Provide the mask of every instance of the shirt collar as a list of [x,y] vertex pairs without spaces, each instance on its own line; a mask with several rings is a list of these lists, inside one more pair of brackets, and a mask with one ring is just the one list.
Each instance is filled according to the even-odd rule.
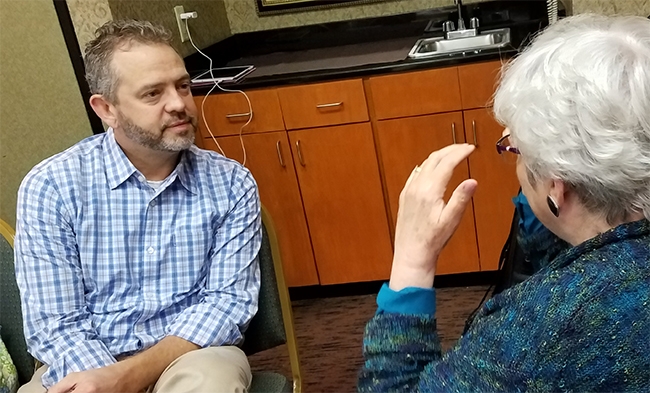
[[198,194],[198,190],[194,173],[196,170],[196,157],[194,149],[197,148],[193,146],[181,153],[180,161],[175,169],[172,173],[172,177],[175,173],[179,181],[188,191],[194,194]]
[[106,154],[104,159],[108,183],[111,189],[114,189],[120,185],[136,172],[137,170],[127,157],[121,148],[117,143],[114,136],[114,132],[112,128],[108,128],[105,135],[103,143]]
[[[103,144],[106,153],[105,158],[105,164],[108,183],[111,189],[115,189],[135,173],[140,173],[131,162],[116,141],[114,135],[113,129],[109,128],[106,132]],[[196,147],[193,147],[181,153],[181,157],[179,163],[170,176],[172,178],[176,176],[182,185],[190,192],[194,194],[198,194],[196,182],[192,175],[196,166],[195,162],[195,152],[192,150]]]

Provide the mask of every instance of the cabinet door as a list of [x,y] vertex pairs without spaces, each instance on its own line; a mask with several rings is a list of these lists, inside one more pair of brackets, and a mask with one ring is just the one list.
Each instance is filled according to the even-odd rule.
[[474,197],[474,205],[480,261],[482,271],[498,269],[499,257],[503,246],[508,236],[514,211],[514,206],[511,200],[518,192],[519,186],[515,171],[514,160],[507,160],[496,152],[495,144],[502,134],[503,127],[497,123],[487,109],[477,109],[464,112],[466,137],[471,144],[475,139],[477,148],[469,158],[471,178],[477,179],[478,187]]
[[[203,103],[205,96],[199,96],[193,97],[199,113],[199,134],[204,138],[212,138],[206,127],[203,119],[203,115],[213,135],[217,136],[238,135],[249,118],[249,104],[242,93],[226,93],[224,94],[213,94],[207,97]],[[278,97],[275,89],[245,91],[249,98],[253,112],[253,116],[249,124],[243,128],[243,134],[284,130],[284,125]]]
[[[461,112],[381,121],[377,122],[379,143],[383,169],[383,173],[388,195],[393,225],[396,221],[400,193],[407,179],[414,167],[426,159],[432,152],[455,142],[461,143],[465,141],[462,127],[463,121]],[[437,274],[444,274],[480,271],[472,205],[470,203],[456,232],[452,237],[441,254],[438,263]],[[445,197],[449,198],[454,190],[461,182],[469,177],[467,162],[463,162],[456,169],[449,184]]]
[[[284,270],[288,286],[318,285],[318,278],[305,217],[286,132],[267,133],[242,136],[246,152],[246,166],[252,173],[258,185],[261,201],[266,206],[273,218],[275,224],[281,251]],[[221,137],[216,139],[228,157],[243,162],[243,152],[239,137]],[[212,139],[205,139],[204,143],[208,149],[219,151]]]
[[351,125],[294,131],[289,132],[295,162],[321,284],[334,284],[385,279],[389,277],[392,258],[392,249],[376,154],[370,123],[360,123]]
[[459,66],[458,71],[462,104],[463,109],[481,108],[490,106],[491,100],[497,85],[502,64],[500,60],[495,61]]

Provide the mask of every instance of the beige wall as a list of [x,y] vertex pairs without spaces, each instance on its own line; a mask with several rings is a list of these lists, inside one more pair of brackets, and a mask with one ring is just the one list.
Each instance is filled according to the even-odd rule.
[[[259,17],[256,12],[255,0],[224,0],[232,34],[245,32],[298,26],[354,19],[392,15],[452,5],[454,0],[408,0],[386,1],[360,5],[332,8],[323,10],[291,13]],[[465,3],[478,2],[469,0]]]
[[93,39],[95,30],[104,23],[113,19],[108,0],[67,0],[68,9],[72,20],[79,44],[82,49],[82,53],[86,43]]
[[[252,31],[313,24],[361,18],[383,16],[417,11],[426,9],[452,5],[454,0],[406,0],[388,1],[348,7],[343,7],[317,11],[290,13],[281,15],[258,17],[254,0],[224,0],[228,19],[230,23],[230,28],[233,34]],[[593,12],[610,15],[619,14],[629,14],[645,16],[650,15],[650,0],[564,0],[565,3],[573,13]],[[469,0],[464,3],[480,2],[484,0]]]
[[68,147],[92,133],[54,8],[52,0],[0,0],[0,217],[15,226],[16,193],[23,177],[36,163]]
[[184,43],[180,43],[180,35],[173,8],[178,5],[183,5],[186,12],[193,11],[198,12],[198,18],[187,21],[193,41],[200,48],[204,48],[224,39],[231,35],[223,0],[108,0],[113,19],[130,18],[154,21],[163,25],[172,31],[174,39],[173,45],[183,57],[195,52],[189,41]]
[[183,57],[195,52],[189,41],[181,43],[179,31],[173,10],[175,5],[183,5],[186,12],[195,11],[199,14],[198,18],[189,21],[190,32],[195,43],[199,48],[207,47],[231,35],[229,24],[226,14],[224,0],[83,0],[67,0],[68,6],[80,46],[83,50],[87,42],[93,39],[95,30],[109,20],[124,18],[140,19],[160,23],[169,29],[173,34],[173,45]]
[[[168,27],[174,34],[174,46],[184,56],[195,52],[188,42],[181,43],[172,8],[176,5],[183,5],[186,11],[198,11],[199,19],[189,21],[193,38],[199,48],[207,47],[233,34],[247,32],[371,17],[392,15],[445,6],[453,5],[453,0],[391,0],[367,4],[314,11],[291,13],[280,15],[260,17],[256,14],[255,0],[78,0],[67,0],[81,48],[93,37],[94,30],[108,20],[128,17],[155,21]],[[466,0],[466,3],[478,2],[483,0]]]
[[646,17],[650,15],[650,0],[573,0],[573,9],[574,13],[581,13],[590,12],[609,15],[619,14],[638,15]]
[[[124,0],[67,0],[81,47],[91,38],[95,29],[107,20],[122,17],[135,17],[159,22],[171,29],[175,38],[175,46],[183,56],[193,53],[194,49],[187,43],[180,43],[172,9],[174,5],[184,5],[186,11],[199,11],[199,19],[190,21],[194,40],[201,49],[227,37],[232,34],[362,18],[392,15],[451,5],[454,0],[390,0],[360,5],[278,15],[259,17],[256,12],[255,0],[140,0],[136,1]],[[593,12],[607,14],[633,14],[645,16],[650,15],[650,0],[566,0],[565,3],[573,3],[573,13]],[[466,3],[478,2],[483,0],[467,0]]]

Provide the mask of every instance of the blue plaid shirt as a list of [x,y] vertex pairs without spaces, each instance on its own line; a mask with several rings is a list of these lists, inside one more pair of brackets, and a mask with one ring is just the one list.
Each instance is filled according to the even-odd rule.
[[37,165],[24,179],[19,190],[15,245],[16,273],[22,299],[25,333],[30,353],[50,367],[41,381],[48,388],[70,373],[110,365],[120,356],[128,356],[152,346],[168,335],[178,336],[202,347],[237,344],[243,339],[241,333],[257,310],[260,279],[260,272],[256,257],[261,243],[260,205],[256,185],[250,173],[240,165],[215,153],[193,147],[182,154],[179,164],[156,191],[125,156],[110,129],[104,134],[91,137]]

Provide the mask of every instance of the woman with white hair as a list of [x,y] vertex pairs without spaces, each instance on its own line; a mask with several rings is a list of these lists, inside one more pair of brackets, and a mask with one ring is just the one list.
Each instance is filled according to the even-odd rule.
[[522,237],[524,249],[532,255],[543,249],[548,257],[538,263],[542,268],[530,278],[485,302],[466,332],[452,349],[443,353],[436,331],[434,279],[437,257],[455,229],[477,186],[471,178],[460,184],[446,204],[442,197],[455,166],[473,152],[472,145],[452,145],[434,153],[413,171],[402,192],[396,230],[394,259],[390,282],[379,291],[377,315],[367,324],[364,345],[365,364],[360,374],[359,391],[458,392],[531,391],[650,391],[650,162],[650,21],[643,18],[584,15],[563,19],[540,34],[527,49],[506,67],[494,101],[495,116],[507,128],[497,145],[498,153],[517,155],[517,177],[535,215],[549,231]]

